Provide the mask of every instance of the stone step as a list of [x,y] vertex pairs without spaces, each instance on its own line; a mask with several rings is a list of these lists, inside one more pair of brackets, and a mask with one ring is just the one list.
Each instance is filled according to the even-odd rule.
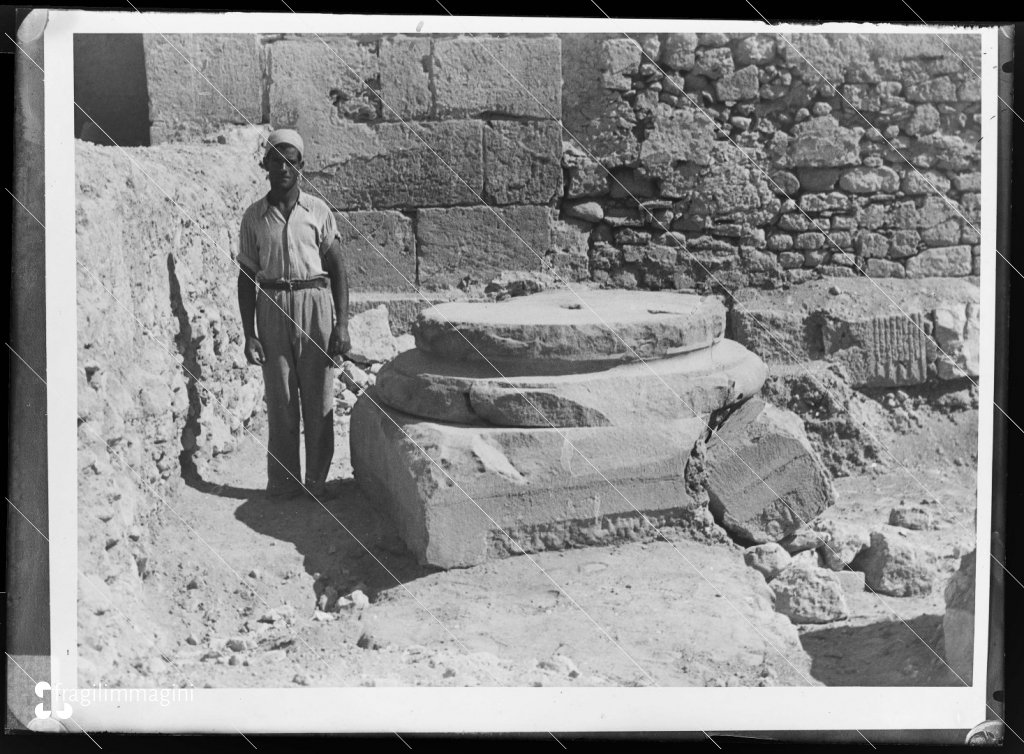
[[770,363],[799,363],[820,359],[842,365],[853,387],[892,387],[925,383],[930,379],[955,379],[979,374],[979,288],[968,281],[954,278],[906,280],[844,278],[809,282],[790,289],[769,291],[750,289],[738,291],[729,317],[731,336]]
[[422,563],[445,568],[472,566],[489,558],[519,553],[502,529],[528,551],[584,543],[596,544],[628,536],[643,522],[638,511],[644,512],[656,526],[707,519],[706,507],[687,482],[687,462],[706,425],[703,418],[625,426],[552,429],[465,426],[428,422],[379,405],[379,396],[373,388],[358,399],[351,416],[350,436],[353,473],[366,494],[388,510],[402,539]]
[[708,347],[723,336],[726,310],[716,298],[670,292],[638,292],[581,288],[556,290],[485,304],[448,303],[422,313],[413,329],[418,349],[452,360],[523,359],[554,361],[599,361],[622,362],[667,356]]
[[668,421],[708,414],[757,394],[767,378],[767,368],[760,358],[736,342],[723,340],[710,348],[643,363],[631,363],[591,372],[587,363],[567,374],[522,374],[526,371],[546,371],[545,362],[523,361],[489,365],[477,362],[453,362],[414,350],[403,353],[379,371],[376,384],[381,400],[391,407],[416,416],[439,421],[461,423],[487,423],[503,426],[621,426],[652,421]]

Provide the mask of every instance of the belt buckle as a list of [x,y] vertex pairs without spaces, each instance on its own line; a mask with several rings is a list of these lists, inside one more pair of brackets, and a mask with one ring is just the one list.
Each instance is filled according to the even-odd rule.
[[284,281],[285,290],[290,292],[294,290],[295,290],[293,281],[291,280],[288,280]]

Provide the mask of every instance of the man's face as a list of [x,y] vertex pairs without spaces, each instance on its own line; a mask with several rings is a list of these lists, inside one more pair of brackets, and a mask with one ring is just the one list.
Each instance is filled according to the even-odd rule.
[[282,144],[270,148],[266,155],[265,166],[268,172],[268,178],[272,188],[285,191],[291,189],[298,180],[299,172],[303,167],[303,162],[297,148],[291,145]]

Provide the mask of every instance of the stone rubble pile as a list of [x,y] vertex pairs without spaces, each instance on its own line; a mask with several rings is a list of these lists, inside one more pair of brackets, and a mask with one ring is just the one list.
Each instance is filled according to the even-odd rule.
[[[764,576],[775,596],[775,609],[797,624],[820,624],[844,620],[852,615],[847,603],[863,592],[892,597],[917,597],[931,593],[942,583],[937,554],[929,545],[908,537],[908,532],[930,529],[931,515],[924,500],[920,506],[901,505],[891,510],[887,525],[868,526],[844,520],[832,512],[820,514],[777,542],[755,544],[744,550],[744,563]],[[947,643],[947,649],[969,673],[971,646],[969,632],[973,627],[973,570],[964,575],[973,565],[973,561],[965,557],[960,570],[945,588],[947,633],[952,637]]]
[[[388,508],[404,541],[422,562],[446,568],[473,565],[493,556],[634,537],[644,527],[671,524],[710,527],[703,450],[711,417],[730,412],[760,391],[768,372],[760,358],[723,337],[725,308],[715,299],[690,294],[555,290],[499,302],[444,304],[421,314],[413,329],[417,348],[405,352],[379,370],[375,386],[360,397],[352,411],[350,432],[353,473],[367,494]],[[809,518],[833,502],[828,479],[805,439],[786,449],[779,437],[769,435],[748,461],[757,475],[782,474],[775,481]],[[798,490],[774,461],[822,470],[816,490]],[[724,426],[753,446],[745,423],[728,418]],[[798,528],[800,519],[771,528],[776,539]],[[773,511],[791,504],[772,498],[763,503]],[[726,505],[741,504],[726,494]]]

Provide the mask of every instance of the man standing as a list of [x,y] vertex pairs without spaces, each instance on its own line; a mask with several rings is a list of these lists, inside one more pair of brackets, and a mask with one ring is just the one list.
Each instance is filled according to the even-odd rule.
[[[241,223],[239,255],[238,299],[245,339],[244,353],[250,364],[263,366],[269,427],[267,492],[276,497],[290,497],[304,490],[318,500],[324,495],[326,479],[334,453],[333,404],[334,369],[350,346],[348,331],[348,286],[335,219],[326,202],[299,190],[305,143],[295,130],[281,128],[270,133],[262,166],[268,172],[269,192],[245,211]],[[305,437],[305,484],[301,471],[299,454],[300,414]]]

